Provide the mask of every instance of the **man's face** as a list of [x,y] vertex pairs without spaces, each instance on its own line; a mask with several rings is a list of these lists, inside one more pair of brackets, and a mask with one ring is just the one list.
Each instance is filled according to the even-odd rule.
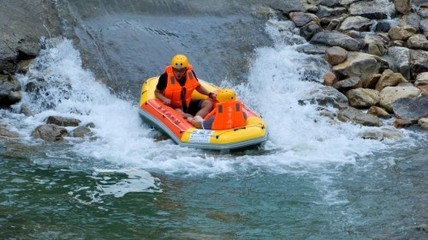
[[176,79],[182,79],[185,74],[186,70],[186,68],[179,69],[173,68],[173,72],[175,76]]

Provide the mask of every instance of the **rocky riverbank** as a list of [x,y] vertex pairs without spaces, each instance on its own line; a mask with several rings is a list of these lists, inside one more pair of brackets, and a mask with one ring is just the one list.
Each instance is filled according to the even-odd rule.
[[[320,85],[320,94],[315,93],[306,100],[299,100],[303,104],[316,101],[320,104],[334,105],[338,109],[337,113],[332,113],[322,108],[322,114],[334,120],[349,121],[363,125],[380,127],[384,125],[392,124],[397,128],[413,126],[428,130],[428,4],[410,0],[380,1],[334,0],[306,0],[302,11],[287,11],[273,7],[277,13],[299,30],[301,36],[312,45],[299,49],[309,54],[322,54],[331,66],[331,71],[324,74],[324,86]],[[32,61],[43,47],[40,43],[42,37],[55,37],[63,34],[61,20],[52,1],[43,0],[13,2],[4,1],[0,16],[1,25],[0,30],[4,33],[0,38],[0,108],[8,109],[15,104],[21,104],[21,113],[31,115],[25,105],[20,103],[22,99],[21,91],[36,91],[41,86],[21,86],[15,74],[26,74]],[[64,136],[82,137],[90,135],[90,126],[79,126],[79,119],[64,119],[57,115],[46,119],[46,124],[36,128],[31,136],[49,141],[61,141]],[[0,137],[15,138],[19,135],[0,122]],[[381,139],[391,136],[386,128],[383,134],[367,134],[361,137]],[[75,126],[75,130],[68,133],[64,126]]]
[[[323,0],[319,1],[308,1],[306,12],[292,12],[288,14],[289,19],[300,29],[300,35],[313,45],[309,51],[325,54],[325,58],[331,66],[331,71],[324,74],[324,85],[333,89],[328,89],[335,97],[335,104],[339,109],[338,114],[330,117],[345,121],[351,121],[355,123],[370,126],[383,126],[381,119],[393,118],[392,124],[397,128],[417,125],[424,129],[428,128],[428,3],[413,4],[410,0],[380,1]],[[371,134],[364,137],[373,137]]]

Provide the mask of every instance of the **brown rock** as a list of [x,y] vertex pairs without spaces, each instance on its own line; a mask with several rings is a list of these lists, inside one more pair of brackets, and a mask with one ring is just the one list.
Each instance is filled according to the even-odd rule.
[[371,106],[368,111],[367,113],[370,114],[374,115],[380,118],[386,119],[391,118],[391,115],[385,110],[384,109],[377,106]]
[[326,50],[325,54],[325,58],[332,66],[342,63],[346,60],[347,56],[347,51],[341,47],[335,46],[336,47],[331,47]]
[[337,79],[335,74],[331,72],[326,72],[323,77],[323,81],[324,85],[329,86],[333,86],[333,85],[336,81]]
[[407,82],[407,80],[403,77],[401,73],[395,73],[389,69],[388,69],[383,72],[382,76],[377,83],[375,89],[379,91],[388,86],[396,86],[400,83],[403,82]]
[[405,128],[410,126],[413,124],[410,121],[402,119],[396,119],[393,124],[395,126],[393,127],[400,128]]

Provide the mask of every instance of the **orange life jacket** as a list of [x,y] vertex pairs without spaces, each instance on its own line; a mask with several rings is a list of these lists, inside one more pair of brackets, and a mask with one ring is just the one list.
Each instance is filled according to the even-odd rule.
[[219,130],[236,128],[241,127],[246,125],[246,119],[242,107],[242,102],[235,100],[230,100],[232,101],[222,102],[216,103],[214,108],[203,120],[207,120],[214,115],[214,118],[211,129],[215,130]]
[[186,71],[186,82],[182,87],[173,74],[173,70],[172,66],[165,67],[165,71],[167,74],[167,86],[163,92],[164,96],[171,100],[171,107],[177,108],[182,107],[183,109],[187,108],[191,100],[191,96],[194,89],[198,87],[200,84],[193,73],[193,67],[189,64]]

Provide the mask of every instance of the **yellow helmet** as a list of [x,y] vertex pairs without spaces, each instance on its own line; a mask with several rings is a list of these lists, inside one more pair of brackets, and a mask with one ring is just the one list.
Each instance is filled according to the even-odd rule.
[[236,100],[236,95],[234,91],[235,90],[229,89],[222,89],[217,92],[216,99],[219,102],[224,102],[232,100]]
[[179,54],[178,54],[174,56],[171,61],[171,66],[176,69],[180,69],[188,67],[189,63],[188,59],[185,55]]

